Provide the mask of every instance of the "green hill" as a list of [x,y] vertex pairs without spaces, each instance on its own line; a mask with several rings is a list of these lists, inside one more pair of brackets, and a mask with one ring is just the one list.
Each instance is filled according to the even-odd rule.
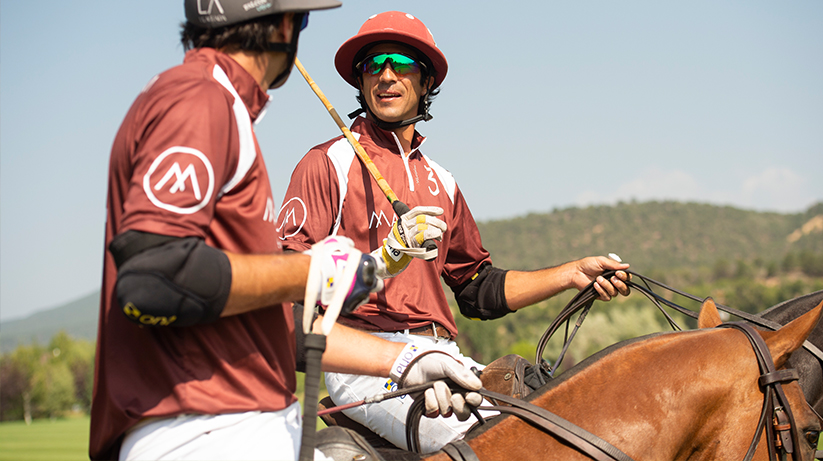
[[65,330],[71,337],[96,341],[97,323],[100,295],[98,291],[58,307],[35,313],[25,318],[0,323],[0,352],[7,353],[11,351],[20,344],[30,344],[36,341],[40,344],[47,344],[54,334],[61,330]]
[[[823,254],[823,203],[819,203],[802,213],[788,214],[757,212],[703,204],[671,202],[649,202],[645,203],[623,203],[613,206],[597,206],[556,210],[547,214],[532,214],[514,219],[479,223],[484,245],[491,253],[496,266],[515,269],[534,269],[592,255],[604,255],[614,251],[641,272],[647,270],[662,271],[687,267],[710,267],[719,260],[774,261],[781,260],[791,251],[804,251]],[[801,228],[811,221],[805,234]]]

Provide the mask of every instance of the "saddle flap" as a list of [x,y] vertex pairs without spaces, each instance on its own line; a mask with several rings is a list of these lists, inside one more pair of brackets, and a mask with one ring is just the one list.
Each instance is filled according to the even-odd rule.
[[480,377],[484,388],[490,391],[520,399],[524,398],[533,391],[526,383],[526,372],[527,368],[531,367],[531,363],[523,357],[516,354],[509,354],[494,361],[484,368]]

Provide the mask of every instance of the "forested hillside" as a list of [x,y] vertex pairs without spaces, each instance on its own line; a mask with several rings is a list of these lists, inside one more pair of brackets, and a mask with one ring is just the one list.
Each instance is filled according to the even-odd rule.
[[[564,209],[507,220],[479,223],[484,245],[491,253],[495,266],[512,269],[532,270],[592,255],[604,255],[613,252],[632,265],[631,269],[699,297],[713,296],[720,303],[754,314],[787,299],[823,289],[823,203],[818,203],[804,212],[795,214],[763,213],[696,203],[648,202]],[[452,306],[461,332],[458,341],[463,349],[475,358],[487,362],[508,353],[517,353],[533,361],[535,348],[541,334],[574,293],[568,292],[495,321],[484,322],[467,320]],[[669,329],[667,322],[641,294],[634,295],[607,303],[597,302],[572,346],[569,364],[615,342],[645,334]],[[552,339],[545,358],[559,352],[560,343]],[[675,300],[696,311],[700,305],[685,299]],[[693,327],[692,321],[675,316],[686,327]]]
[[[640,271],[659,271],[692,267],[712,267],[718,260],[780,261],[790,252],[811,252],[823,254],[823,202],[804,212],[795,214],[762,213],[703,204],[671,202],[648,202],[644,203],[621,203],[617,205],[562,209],[546,214],[533,214],[509,220],[479,223],[485,247],[491,252],[496,265],[509,268],[534,269],[594,254],[616,253]],[[819,215],[816,231],[811,229],[804,235],[801,228]]]

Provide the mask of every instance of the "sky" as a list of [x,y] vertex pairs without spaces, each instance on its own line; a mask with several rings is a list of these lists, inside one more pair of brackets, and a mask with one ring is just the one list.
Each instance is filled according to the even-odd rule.
[[[650,1],[441,1],[345,0],[341,8],[313,13],[301,37],[298,57],[342,117],[357,108],[353,91],[333,69],[333,53],[374,13],[396,9],[416,15],[429,27],[450,68],[431,112],[435,119],[416,127],[427,139],[423,152],[453,173],[478,222],[621,201],[677,200],[717,204],[762,211],[800,212],[823,198],[823,2],[812,0],[777,2],[760,0],[667,2]],[[13,320],[99,291],[102,271],[108,159],[113,138],[132,101],[152,76],[183,61],[178,25],[184,20],[183,2],[165,0],[32,3],[24,0],[1,0],[0,5],[0,321]],[[293,168],[309,148],[341,133],[318,99],[296,70],[283,88],[273,91],[274,103],[256,130],[277,202],[281,202]]]

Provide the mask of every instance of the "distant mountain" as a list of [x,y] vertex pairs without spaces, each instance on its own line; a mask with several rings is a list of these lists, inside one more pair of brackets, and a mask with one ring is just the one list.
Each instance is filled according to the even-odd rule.
[[95,292],[64,305],[36,313],[22,319],[8,321],[0,323],[0,352],[8,353],[21,344],[29,345],[36,341],[42,345],[46,345],[57,332],[64,330],[72,337],[96,341],[97,326],[100,292]]
[[[674,202],[633,203],[561,209],[548,213],[478,223],[485,248],[489,250],[496,266],[511,269],[536,269],[591,255],[605,255],[613,251],[631,264],[634,270],[644,275],[669,274],[677,271],[698,274],[706,271],[722,260],[732,264],[738,261],[757,264],[778,263],[791,252],[802,252],[823,255],[823,201],[803,212],[787,214],[743,210],[725,206]],[[34,314],[24,319],[0,323],[0,352],[7,353],[19,344],[30,344],[34,339],[44,345],[61,328],[74,337],[95,340],[99,299],[98,292],[58,307]]]

